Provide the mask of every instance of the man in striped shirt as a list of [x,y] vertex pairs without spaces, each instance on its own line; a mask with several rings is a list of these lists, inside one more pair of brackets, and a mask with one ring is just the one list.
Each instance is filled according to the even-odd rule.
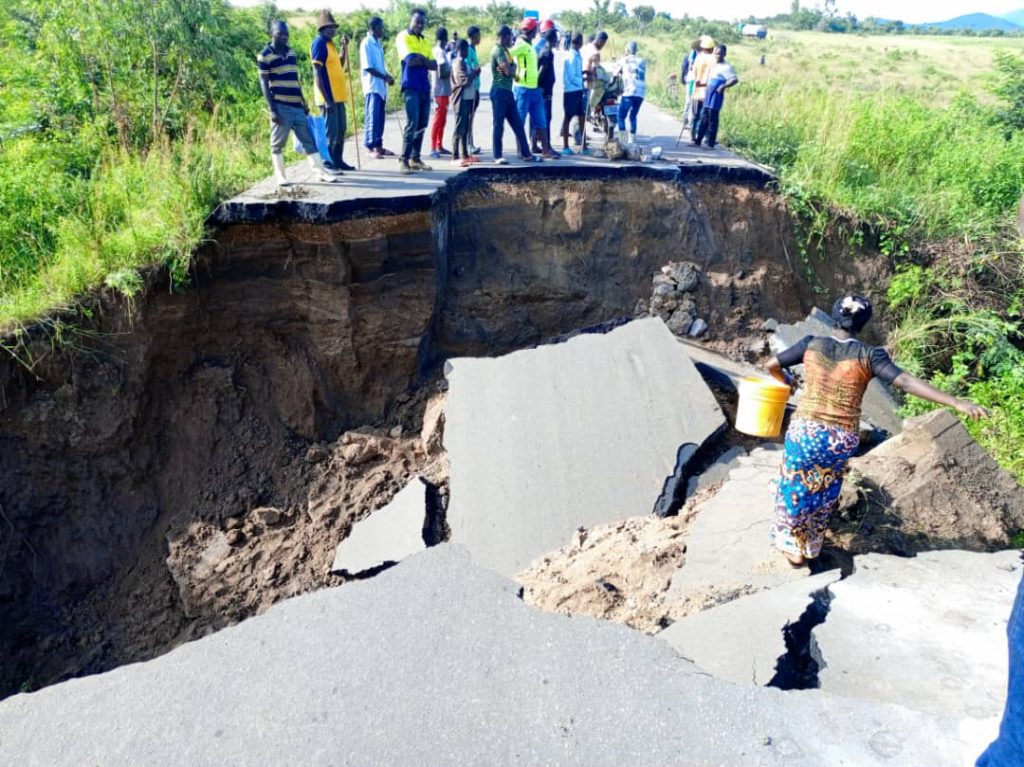
[[329,172],[324,166],[307,122],[309,110],[302,94],[294,51],[288,46],[289,32],[287,24],[279,19],[271,25],[271,41],[257,56],[261,89],[270,113],[271,127],[270,141],[272,162],[278,186],[288,185],[282,151],[287,141],[289,133],[293,132],[303,149],[317,181],[334,182],[339,172]]

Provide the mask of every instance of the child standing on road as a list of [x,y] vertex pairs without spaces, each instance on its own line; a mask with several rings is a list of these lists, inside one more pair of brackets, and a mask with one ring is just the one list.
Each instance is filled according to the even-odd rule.
[[451,77],[453,110],[456,115],[453,142],[453,164],[464,167],[479,161],[470,152],[468,141],[470,123],[477,93],[476,88],[476,78],[479,74],[479,68],[471,68],[468,61],[469,45],[467,40],[461,38],[456,45],[456,57],[453,61]]

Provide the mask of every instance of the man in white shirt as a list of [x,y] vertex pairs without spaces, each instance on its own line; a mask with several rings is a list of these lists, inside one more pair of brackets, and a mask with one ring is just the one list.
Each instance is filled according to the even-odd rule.
[[394,84],[394,78],[387,73],[383,49],[380,41],[384,33],[383,19],[374,15],[370,20],[367,33],[360,45],[361,71],[362,88],[365,95],[365,145],[377,160],[386,157],[393,157],[394,153],[384,148],[382,141],[385,117],[385,105],[387,93],[387,87]]

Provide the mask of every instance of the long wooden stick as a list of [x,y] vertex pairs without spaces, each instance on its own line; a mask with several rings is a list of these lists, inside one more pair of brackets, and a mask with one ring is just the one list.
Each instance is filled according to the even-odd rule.
[[346,67],[348,82],[349,95],[352,112],[354,135],[354,139],[357,163],[357,168],[361,170],[361,163],[359,145],[359,129],[354,97],[354,90],[351,69],[351,50],[349,49],[346,58]]

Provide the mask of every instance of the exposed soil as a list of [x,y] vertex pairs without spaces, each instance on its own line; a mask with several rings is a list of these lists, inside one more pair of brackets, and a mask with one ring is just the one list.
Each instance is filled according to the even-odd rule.
[[128,304],[110,293],[96,295],[59,346],[42,327],[30,329],[16,360],[0,359],[0,574],[0,695],[147,658],[254,613],[279,599],[333,582],[327,571],[334,549],[354,522],[384,504],[416,473],[444,485],[443,456],[419,439],[422,416],[448,356],[500,354],[586,327],[632,316],[637,301],[650,295],[652,275],[670,260],[692,260],[704,275],[694,298],[710,328],[703,342],[746,358],[765,318],[802,318],[820,291],[878,289],[885,279],[885,262],[837,244],[833,255],[817,264],[794,265],[791,223],[781,199],[763,188],[713,181],[686,184],[636,179],[615,181],[511,181],[480,178],[437,197],[433,209],[335,220],[226,225],[197,258],[192,287],[181,295],[166,292],[166,275],[153,275],[151,290]]

